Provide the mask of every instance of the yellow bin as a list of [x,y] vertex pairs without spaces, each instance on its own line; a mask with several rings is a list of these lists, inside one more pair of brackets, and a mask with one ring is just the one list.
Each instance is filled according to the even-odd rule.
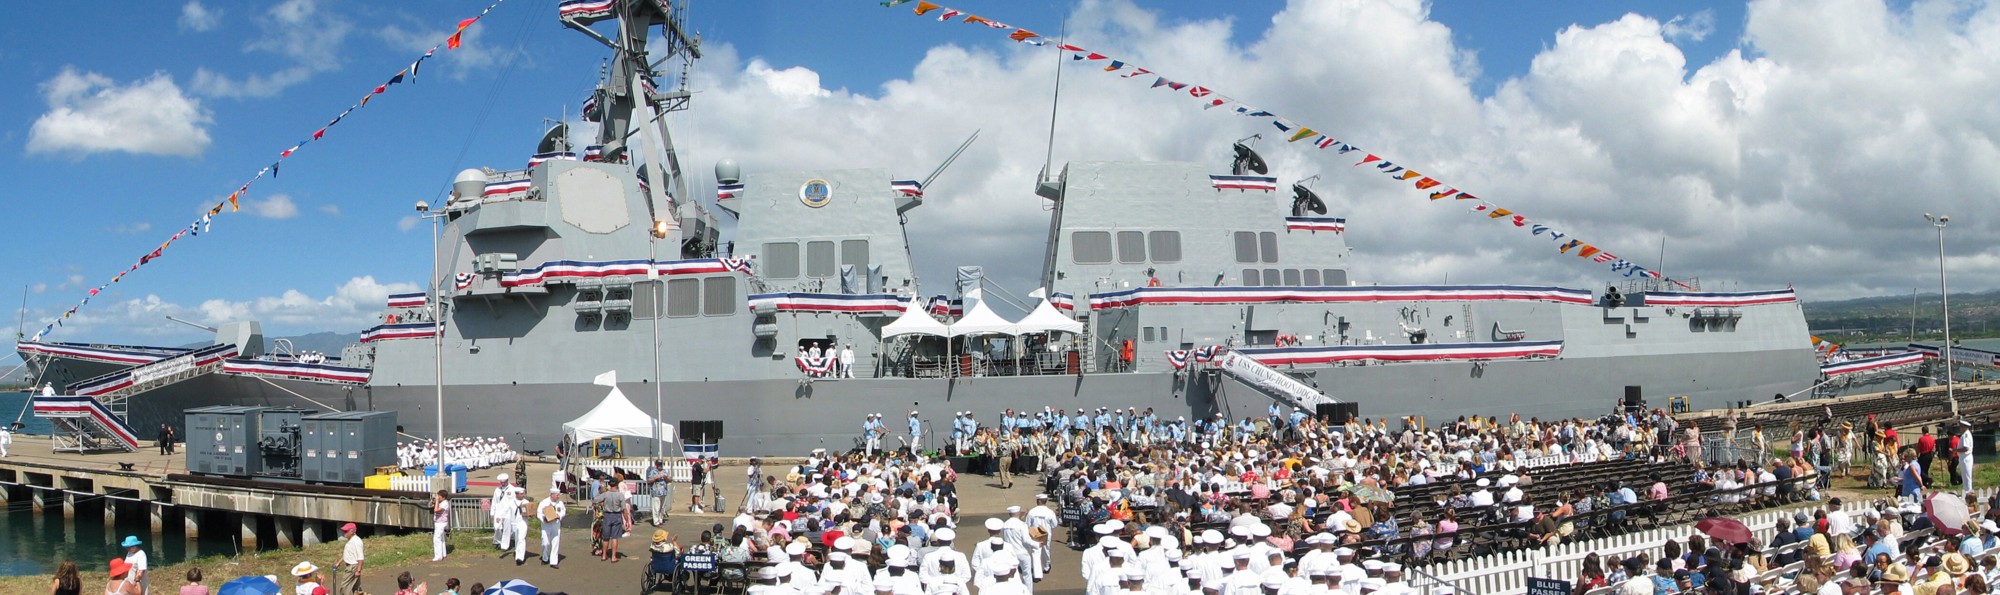
[[391,475],[384,474],[368,475],[364,480],[364,488],[374,490],[387,490],[391,489]]

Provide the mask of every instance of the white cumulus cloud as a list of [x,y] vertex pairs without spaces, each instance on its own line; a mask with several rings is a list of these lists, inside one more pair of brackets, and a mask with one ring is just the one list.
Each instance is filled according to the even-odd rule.
[[268,197],[250,203],[249,207],[256,216],[273,219],[288,219],[298,215],[299,210],[295,202],[287,194],[273,194]]
[[318,0],[286,0],[272,6],[254,19],[261,32],[244,47],[245,51],[273,54],[290,60],[291,64],[268,73],[230,74],[200,67],[189,83],[192,92],[206,96],[241,99],[275,97],[291,87],[308,81],[315,75],[340,68],[343,46],[354,26],[346,17],[322,7]]
[[119,151],[127,153],[197,157],[212,142],[206,127],[214,121],[210,112],[202,107],[198,99],[186,96],[167,74],[158,73],[122,86],[104,75],[67,68],[39,86],[50,109],[35,120],[31,128],[26,148],[30,154],[61,154],[80,157],[95,153]]
[[181,29],[189,31],[202,32],[210,31],[218,26],[224,11],[221,9],[209,8],[197,0],[191,0],[183,6],[181,15],[178,22]]

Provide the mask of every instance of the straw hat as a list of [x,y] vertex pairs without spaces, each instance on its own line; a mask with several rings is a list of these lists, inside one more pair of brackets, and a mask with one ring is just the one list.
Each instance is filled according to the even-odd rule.
[[291,569],[292,576],[302,578],[306,577],[318,572],[319,568],[309,561],[302,561]]

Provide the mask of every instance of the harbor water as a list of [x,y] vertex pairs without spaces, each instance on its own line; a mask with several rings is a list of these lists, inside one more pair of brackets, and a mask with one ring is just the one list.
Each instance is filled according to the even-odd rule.
[[[0,576],[50,574],[62,560],[74,560],[82,568],[102,567],[106,561],[124,554],[117,545],[126,535],[135,535],[142,539],[152,564],[171,564],[193,557],[235,554],[240,550],[234,531],[220,531],[197,540],[186,540],[176,523],[169,523],[166,532],[151,534],[146,517],[127,504],[115,526],[106,526],[101,511],[102,501],[81,501],[74,519],[64,519],[59,506],[53,506],[41,513],[34,513],[26,498],[8,503],[4,514],[0,514]],[[28,393],[0,393],[0,423],[12,423],[18,414],[25,433],[48,434],[50,423],[22,412],[28,401]]]

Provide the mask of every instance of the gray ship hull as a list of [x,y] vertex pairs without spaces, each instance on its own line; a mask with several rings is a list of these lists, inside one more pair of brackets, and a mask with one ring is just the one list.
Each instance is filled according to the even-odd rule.
[[[907,434],[905,416],[914,408],[928,421],[923,447],[940,448],[954,411],[969,410],[989,424],[1005,409],[1126,407],[1151,408],[1166,418],[1207,416],[1219,412],[1236,419],[1262,415],[1273,401],[1262,393],[1211,371],[1190,374],[1138,373],[944,379],[758,380],[666,383],[662,392],[665,421],[722,420],[726,430],[720,447],[726,456],[797,455],[815,448],[854,448],[863,415],[880,412],[890,420],[890,447]],[[1653,406],[1664,406],[1667,398],[1686,395],[1695,408],[1725,407],[1743,400],[1761,400],[1809,387],[1813,379],[1784,371],[1812,370],[1811,354],[1797,349],[1719,354],[1647,355],[1472,363],[1418,363],[1366,366],[1301,366],[1294,368],[1338,400],[1358,402],[1364,417],[1423,416],[1433,424],[1461,416],[1518,414],[1546,418],[1601,415],[1611,411],[1627,386],[1639,386]],[[397,411],[406,434],[427,438],[435,432],[436,388],[428,385],[349,387],[318,383],[259,379],[216,374],[151,391],[132,400],[131,421],[148,438],[160,423],[178,423],[181,409],[220,404]],[[585,383],[452,385],[445,388],[447,434],[506,437],[523,449],[552,449],[563,422],[584,414],[605,396],[605,387]],[[642,410],[654,409],[652,383],[621,383],[620,388]],[[644,439],[626,439],[628,454],[648,454]]]

